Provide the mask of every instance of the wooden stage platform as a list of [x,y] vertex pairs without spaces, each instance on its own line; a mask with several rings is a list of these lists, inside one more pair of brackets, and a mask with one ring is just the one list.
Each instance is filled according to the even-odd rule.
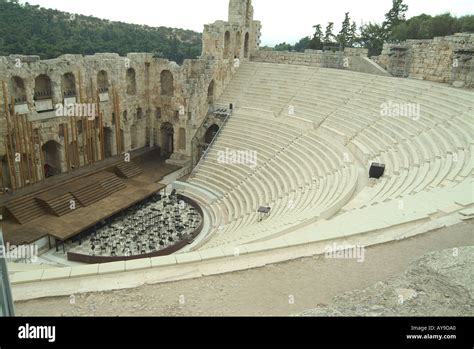
[[[119,161],[99,170],[91,168],[91,174],[84,173],[78,177],[62,176],[62,183],[57,180],[51,182],[49,189],[47,183],[43,184],[36,193],[30,190],[23,199],[19,193],[15,193],[15,198],[4,204],[7,208],[7,219],[1,222],[5,241],[15,245],[29,244],[48,236],[58,241],[66,241],[99,222],[133,205],[162,190],[165,186],[159,183],[165,176],[179,170],[179,167],[166,164],[164,159],[160,158],[157,150],[150,150],[133,158],[130,165]],[[31,208],[29,203],[22,203],[22,200],[35,203],[38,207]],[[15,202],[19,202],[24,206],[14,209]],[[71,198],[76,205],[75,209],[70,209]],[[33,216],[36,211],[37,217]]]

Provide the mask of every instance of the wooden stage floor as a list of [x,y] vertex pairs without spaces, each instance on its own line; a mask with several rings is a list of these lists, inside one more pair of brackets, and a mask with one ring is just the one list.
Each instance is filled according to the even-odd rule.
[[[174,166],[165,164],[164,160],[156,156],[156,152],[152,151],[133,159],[133,162],[139,166],[144,172],[137,176],[130,179],[123,179],[126,187],[89,206],[78,208],[72,212],[61,217],[50,214],[45,215],[33,221],[22,225],[17,223],[11,219],[2,221],[2,229],[5,241],[15,245],[30,244],[44,237],[49,236],[60,241],[65,241],[77,235],[84,230],[109,217],[133,205],[162,190],[165,186],[158,183],[163,177],[176,171],[181,168]],[[67,182],[64,186],[68,186]]]

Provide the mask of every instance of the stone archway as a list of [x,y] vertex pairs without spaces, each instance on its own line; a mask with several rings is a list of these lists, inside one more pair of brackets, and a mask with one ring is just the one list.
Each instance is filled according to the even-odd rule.
[[136,74],[134,69],[133,68],[129,68],[126,73],[126,91],[127,95],[136,95],[137,91],[136,84]]
[[226,31],[224,37],[224,59],[229,59],[230,57],[231,52],[230,47],[231,35],[229,31]]
[[161,125],[161,155],[166,158],[170,158],[174,151],[174,128],[172,124],[168,122],[167,122]]
[[235,58],[240,58],[241,53],[242,41],[242,35],[240,31],[236,33],[235,50],[234,54]]
[[58,142],[51,140],[46,143],[42,146],[42,150],[44,155],[44,173],[46,178],[56,175],[61,173],[61,150],[62,146]]
[[101,70],[97,75],[97,86],[100,93],[104,93],[108,92],[109,84],[108,78],[108,74],[105,70]]
[[17,104],[26,103],[27,99],[26,95],[26,91],[24,81],[23,79],[17,76],[13,76],[11,80],[12,81],[10,93],[14,99],[15,104]]
[[209,85],[208,88],[208,104],[213,104],[214,100],[215,92],[215,82],[216,81],[212,80]]
[[62,94],[64,98],[75,97],[76,95],[76,82],[75,77],[73,73],[69,72],[70,73],[65,73],[62,77],[61,82],[61,86]]
[[248,32],[247,32],[245,36],[244,49],[244,58],[249,58],[249,52],[250,36]]
[[162,96],[173,97],[174,95],[174,78],[172,73],[168,70],[163,70],[160,75],[161,90],[161,94]]
[[53,94],[52,89],[52,85],[51,80],[48,75],[42,74],[35,78],[35,82],[34,95],[35,100],[46,99],[51,99]]
[[210,144],[219,130],[219,126],[217,124],[213,124],[213,125],[209,127],[204,136],[204,143],[206,144]]

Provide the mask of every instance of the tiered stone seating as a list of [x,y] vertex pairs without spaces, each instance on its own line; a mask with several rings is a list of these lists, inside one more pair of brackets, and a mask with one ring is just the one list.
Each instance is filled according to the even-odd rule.
[[[226,212],[226,218],[220,221],[220,227],[204,247],[231,245],[268,239],[321,218],[328,219],[342,208],[341,212],[378,204],[446,186],[455,186],[473,173],[474,136],[472,126],[474,107],[473,92],[455,89],[440,84],[329,69],[252,62],[243,64],[219,100],[218,104],[237,103],[237,110],[190,181],[215,193],[220,198],[211,205],[215,216],[220,211]],[[218,153],[227,149],[250,150],[258,152],[258,163],[253,167],[217,163]],[[385,176],[356,191],[359,171],[367,172],[371,162],[380,162],[386,165]],[[381,112],[388,103],[397,104],[415,103],[421,114],[403,116],[390,116]],[[260,205],[272,207],[271,214],[260,223],[257,210]],[[296,120],[307,120],[312,127],[304,127],[291,121]]]
[[[291,118],[275,118],[271,114],[243,108],[235,111],[205,159],[188,181],[214,193],[221,198],[210,206],[222,206],[229,213],[227,221],[221,221],[221,225],[217,232],[207,245],[211,246],[224,243],[219,239],[231,240],[234,235],[239,239],[243,230],[249,236],[266,236],[273,230],[269,227],[279,223],[283,228],[281,219],[286,219],[284,226],[300,223],[325,212],[334,207],[339,207],[345,204],[354,190],[357,178],[355,166],[344,163],[344,153],[349,152],[340,145],[333,144],[317,131],[293,127]],[[227,150],[248,150],[257,152],[258,160],[254,167],[235,164],[219,163],[219,153]],[[259,217],[257,211],[260,206],[272,206],[272,213],[265,221],[256,225]],[[261,228],[269,223],[268,229]]]

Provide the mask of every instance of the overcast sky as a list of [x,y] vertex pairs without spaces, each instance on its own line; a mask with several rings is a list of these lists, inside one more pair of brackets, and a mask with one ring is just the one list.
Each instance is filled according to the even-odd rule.
[[[260,20],[263,26],[262,45],[268,45],[272,46],[277,43],[286,42],[293,43],[305,36],[311,35],[313,31],[312,26],[319,23],[325,27],[326,23],[330,21],[335,22],[335,30],[339,30],[345,12],[350,12],[352,19],[356,21],[358,25],[363,21],[382,22],[385,14],[391,8],[392,0],[292,0],[288,1],[278,0],[253,0],[255,11],[255,19]],[[178,27],[202,32],[204,24],[227,19],[228,1],[222,0],[107,0],[28,0],[30,4],[39,5],[43,7],[50,8],[117,21],[154,26]],[[409,7],[408,18],[423,13],[434,15],[448,12],[458,16],[470,14],[474,14],[474,0],[404,0]]]

